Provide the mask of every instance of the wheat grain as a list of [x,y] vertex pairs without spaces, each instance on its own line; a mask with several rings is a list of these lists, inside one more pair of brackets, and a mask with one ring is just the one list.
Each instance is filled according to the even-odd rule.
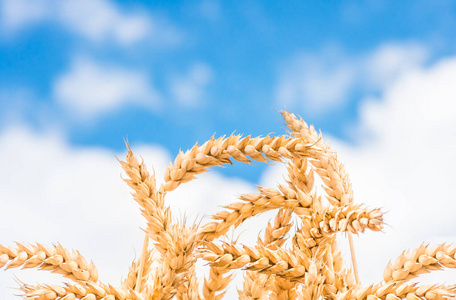
[[308,165],[308,159],[304,158],[299,159],[291,159],[287,166],[287,171],[289,178],[288,182],[290,187],[291,188],[303,191],[309,195],[314,186],[314,171]]
[[238,290],[239,299],[244,300],[263,300],[268,299],[269,294],[268,287],[269,276],[265,274],[259,274],[256,272],[248,271],[244,277],[243,290]]
[[231,269],[226,269],[215,267],[211,267],[210,270],[209,277],[206,281],[206,277],[204,280],[203,293],[204,299],[209,300],[217,300],[222,299],[226,292],[225,290],[228,285],[232,279],[232,275],[226,275]]

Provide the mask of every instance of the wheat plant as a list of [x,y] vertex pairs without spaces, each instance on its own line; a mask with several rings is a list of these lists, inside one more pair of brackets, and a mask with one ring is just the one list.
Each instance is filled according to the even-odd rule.
[[[379,231],[383,228],[383,214],[381,210],[354,203],[352,187],[343,165],[315,129],[296,116],[286,111],[282,113],[289,131],[288,135],[257,137],[234,135],[212,138],[202,145],[196,144],[189,151],[179,153],[174,161],[167,166],[164,176],[164,183],[158,186],[154,175],[148,172],[144,161],[139,161],[127,144],[126,160],[120,162],[126,175],[125,181],[133,191],[132,195],[147,222],[146,232],[141,256],[132,263],[125,278],[118,287],[99,281],[96,267],[78,252],[65,249],[62,245],[20,244],[0,247],[0,268],[35,268],[60,274],[72,281],[62,284],[21,285],[23,299],[49,300],[54,299],[68,300],[183,299],[222,299],[233,276],[230,272],[237,269],[243,271],[243,286],[238,291],[239,299],[322,299],[393,300],[444,299],[455,297],[456,286],[422,285],[408,282],[421,274],[445,268],[456,268],[456,244],[424,245],[404,253],[386,266],[382,282],[368,286],[360,286],[351,236],[368,230]],[[240,195],[238,202],[229,204],[213,216],[210,222],[198,225],[175,219],[165,201],[167,194],[212,167],[232,164],[234,160],[245,163],[274,161],[286,163],[287,181],[275,187],[258,187],[258,193]],[[274,220],[269,223],[255,245],[241,245],[224,238],[229,230],[237,227],[249,218],[271,210],[278,212]],[[337,232],[345,233],[349,239],[352,259],[351,268],[343,261],[336,239]],[[204,260],[211,267],[208,275],[200,279],[194,267],[197,260]],[[322,188],[315,186],[316,176],[322,183]],[[298,222],[292,225],[293,215]]]

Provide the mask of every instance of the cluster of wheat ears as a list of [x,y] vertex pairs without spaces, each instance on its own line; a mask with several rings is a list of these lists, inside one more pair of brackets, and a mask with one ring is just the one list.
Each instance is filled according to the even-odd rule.
[[[133,198],[140,205],[142,214],[147,221],[146,235],[141,256],[133,262],[126,277],[118,287],[99,282],[97,268],[78,252],[67,250],[60,245],[20,244],[13,246],[0,246],[0,267],[13,268],[37,268],[61,274],[72,281],[62,284],[22,285],[22,297],[29,299],[95,300],[134,299],[221,299],[232,278],[231,270],[242,269],[244,274],[243,288],[237,291],[240,299],[348,299],[389,300],[446,299],[455,296],[456,286],[435,285],[421,285],[407,281],[424,273],[445,268],[456,268],[456,245],[446,244],[431,246],[423,245],[414,250],[405,252],[386,266],[381,283],[368,286],[360,286],[354,256],[352,251],[352,269],[346,266],[337,245],[336,232],[346,232],[352,249],[351,235],[369,230],[380,231],[383,225],[383,212],[353,203],[353,192],[347,175],[337,157],[312,126],[308,126],[303,120],[288,112],[281,112],[291,134],[282,136],[244,137],[237,135],[210,139],[201,146],[197,144],[190,150],[178,154],[174,162],[169,164],[164,175],[164,184],[157,186],[154,175],[148,172],[144,163],[138,161],[129,147],[125,161],[120,162],[127,176],[125,181],[133,190]],[[170,208],[165,203],[165,195],[183,184],[192,181],[197,175],[208,171],[208,167],[232,164],[232,159],[246,163],[275,161],[287,163],[287,181],[276,188],[258,187],[258,193],[241,195],[239,201],[226,206],[212,217],[211,222],[198,226],[173,219]],[[238,226],[251,217],[270,210],[277,210],[275,220],[268,224],[263,238],[258,238],[257,245],[240,245],[223,238],[229,230]],[[195,269],[197,259],[205,260],[210,266],[209,274],[200,285]],[[322,189],[314,186],[314,176],[320,177],[323,184]],[[292,213],[298,222],[292,232]]]

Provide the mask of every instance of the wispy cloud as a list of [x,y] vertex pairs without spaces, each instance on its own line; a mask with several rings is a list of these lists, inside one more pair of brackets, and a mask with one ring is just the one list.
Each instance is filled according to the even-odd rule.
[[76,58],[68,71],[57,78],[54,83],[53,90],[53,96],[60,105],[74,112],[80,117],[91,118],[104,113],[116,110],[125,105],[138,105],[147,107],[151,109],[157,109],[160,104],[159,97],[146,74],[142,72],[113,65],[102,64],[86,58]]
[[49,22],[61,25],[68,30],[92,42],[114,42],[120,45],[129,45],[139,42],[147,41],[155,45],[173,45],[179,43],[182,38],[182,33],[171,23],[158,15],[153,17],[143,10],[138,9],[132,10],[125,10],[110,0],[40,0],[36,1],[24,0],[0,0],[0,25],[5,33],[13,34],[18,31],[40,22]]
[[173,97],[177,100],[179,104],[186,106],[194,106],[201,103],[206,88],[211,81],[213,77],[213,72],[211,68],[206,64],[202,63],[195,63],[185,74],[177,74],[173,75],[171,79],[169,88]]
[[279,105],[290,109],[303,108],[313,113],[322,114],[329,110],[333,110],[342,106],[347,102],[354,91],[360,89],[366,92],[373,92],[381,90],[405,72],[422,64],[428,57],[428,52],[424,46],[412,43],[386,43],[370,52],[358,57],[348,55],[338,49],[330,47],[317,54],[313,53],[306,53],[298,55],[290,60],[283,68],[280,73],[276,90],[276,97]]

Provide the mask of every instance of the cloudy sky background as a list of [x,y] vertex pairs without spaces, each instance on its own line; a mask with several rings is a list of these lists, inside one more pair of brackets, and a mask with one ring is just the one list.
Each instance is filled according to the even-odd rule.
[[[419,246],[421,242],[456,242],[456,174],[456,4],[451,1],[328,1],[293,1],[286,4],[246,1],[241,4],[214,1],[166,2],[98,0],[0,0],[0,203],[3,211],[0,221],[0,243],[7,246],[17,242],[61,243],[66,247],[76,249],[97,264],[102,281],[117,285],[133,259],[141,251],[143,219],[120,176],[120,167],[115,157],[123,157],[125,153],[123,139],[128,137],[135,153],[142,156],[160,179],[167,164],[179,151],[211,137],[235,132],[254,136],[285,132],[278,110],[289,109],[320,129],[344,162],[353,182],[356,201],[383,208],[387,225],[383,233],[366,233],[355,239],[362,284],[381,281],[384,266],[404,250]],[[234,200],[238,194],[254,191],[256,184],[272,186],[283,179],[281,166],[256,164],[252,166],[237,165],[211,172],[169,194],[168,202],[177,215],[197,219],[216,212],[219,206]],[[61,279],[45,272],[11,270],[0,273],[0,298],[9,299],[16,294],[14,276],[28,283]],[[249,244],[262,228],[251,225],[265,224],[269,215],[247,224],[234,234]],[[455,272],[447,271],[423,277],[424,281],[454,283]]]

